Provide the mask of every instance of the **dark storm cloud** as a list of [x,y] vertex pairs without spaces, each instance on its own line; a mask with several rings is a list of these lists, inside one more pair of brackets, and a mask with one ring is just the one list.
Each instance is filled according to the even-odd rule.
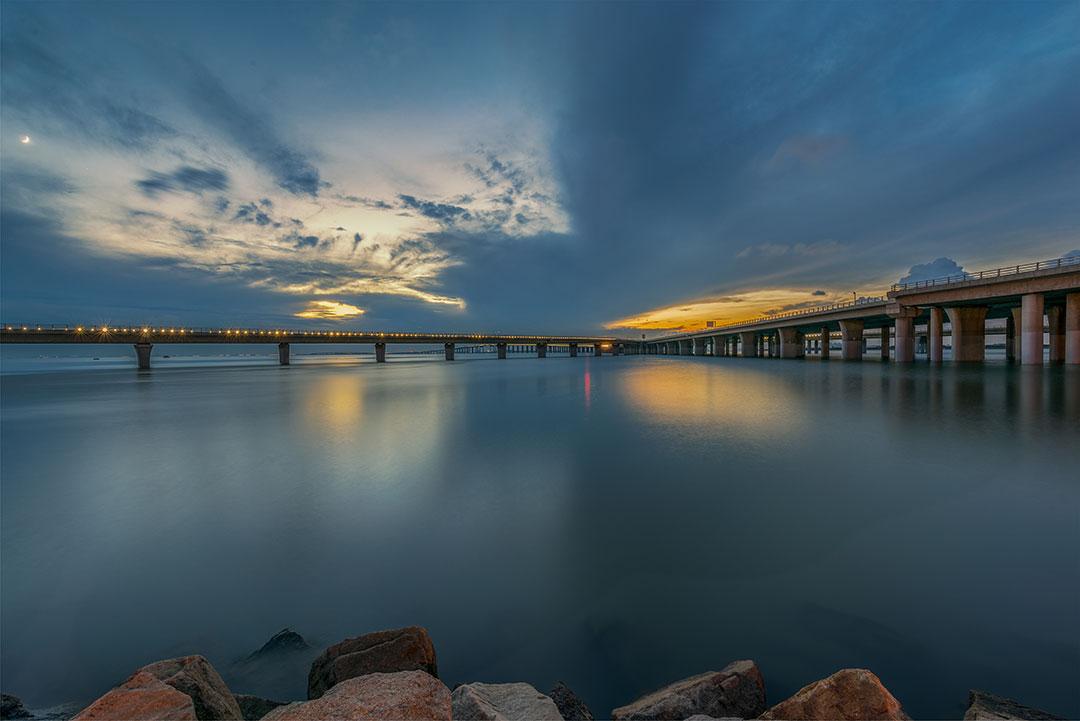
[[219,191],[229,189],[229,176],[223,171],[216,168],[199,168],[191,166],[181,166],[170,173],[153,172],[146,178],[135,181],[136,187],[146,196],[153,197],[162,192],[174,192],[183,191],[200,194],[205,191],[215,190]]
[[207,69],[194,61],[189,64],[189,101],[203,119],[223,133],[236,145],[247,153],[253,160],[271,173],[279,186],[293,194],[316,196],[325,184],[321,179],[319,171],[307,156],[281,139],[265,113],[261,113],[249,103],[239,99],[228,91],[222,82]]
[[275,223],[268,213],[264,212],[256,203],[251,202],[239,205],[233,219],[237,221],[245,223],[251,223],[260,226],[274,225],[275,227],[279,227],[281,223]]
[[355,195],[336,194],[335,198],[345,203],[367,207],[374,209],[386,210],[390,210],[395,207],[385,200],[369,198]]
[[176,131],[170,124],[103,86],[97,77],[77,69],[26,35],[17,33],[6,37],[0,47],[0,64],[3,68],[3,82],[0,86],[0,96],[3,104],[12,107],[46,127],[56,126],[63,132],[72,132],[92,142],[133,149],[145,149],[159,141],[176,135]]

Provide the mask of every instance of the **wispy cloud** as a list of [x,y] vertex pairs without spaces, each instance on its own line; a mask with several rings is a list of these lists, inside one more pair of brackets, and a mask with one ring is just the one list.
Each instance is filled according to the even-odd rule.
[[343,320],[362,316],[366,311],[354,305],[336,301],[315,300],[309,302],[304,309],[294,314],[296,317],[308,319]]

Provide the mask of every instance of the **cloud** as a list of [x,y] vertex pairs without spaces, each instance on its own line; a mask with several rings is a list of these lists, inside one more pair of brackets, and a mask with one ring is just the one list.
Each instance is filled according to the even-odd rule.
[[827,294],[825,290],[817,289],[819,290],[814,290],[811,294],[811,295],[816,296],[826,296]]
[[[206,191],[214,190],[218,191],[227,190],[229,186],[229,176],[223,171],[216,168],[201,168],[185,165],[179,167],[171,173],[153,172],[146,178],[135,181],[136,186],[146,197],[155,197],[161,192],[176,192],[183,191],[200,194]],[[220,207],[220,198],[217,205]]]
[[445,224],[450,224],[459,219],[467,220],[471,219],[472,215],[467,208],[461,206],[418,199],[414,196],[401,193],[398,197],[404,207],[418,212],[422,215]]
[[912,266],[907,274],[899,279],[898,283],[907,283],[937,279],[965,273],[963,267],[950,258],[940,257],[927,263]]
[[319,171],[307,156],[281,139],[266,115],[248,103],[238,99],[229,92],[218,78],[202,65],[192,61],[189,70],[189,102],[204,120],[218,129],[258,164],[270,172],[279,186],[292,194],[316,196],[325,184],[321,179]]
[[311,300],[304,309],[294,314],[296,317],[308,319],[341,320],[358,317],[364,314],[365,310],[353,305],[337,301],[319,300]]
[[385,200],[375,199],[354,195],[335,194],[334,198],[345,203],[362,206],[374,209],[387,210],[391,210],[395,207]]
[[747,258],[755,256],[774,258],[786,256],[818,256],[833,253],[841,249],[842,245],[833,239],[819,242],[787,244],[763,243],[752,246],[748,246],[736,254],[736,258]]
[[1062,257],[1067,258],[1080,257],[1080,249],[1075,249],[1065,253]]

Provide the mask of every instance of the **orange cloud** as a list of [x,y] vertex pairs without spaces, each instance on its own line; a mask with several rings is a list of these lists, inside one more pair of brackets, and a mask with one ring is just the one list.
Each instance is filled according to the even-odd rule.
[[294,314],[296,317],[312,319],[339,320],[357,317],[367,312],[356,306],[335,301],[314,300],[309,302],[305,309]]
[[753,291],[693,301],[659,308],[608,322],[604,327],[610,330],[629,329],[664,331],[692,331],[706,328],[709,321],[713,321],[717,326],[758,317],[767,314],[834,302],[833,293],[822,296],[820,292],[809,289],[771,289]]

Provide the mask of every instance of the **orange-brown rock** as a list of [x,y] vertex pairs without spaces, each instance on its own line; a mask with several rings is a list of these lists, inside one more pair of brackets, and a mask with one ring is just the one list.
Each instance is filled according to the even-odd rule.
[[193,655],[159,661],[145,666],[139,670],[150,673],[166,684],[191,697],[198,721],[240,721],[244,718],[233,695],[219,674],[206,658],[200,655]]
[[756,718],[765,708],[765,692],[763,678],[756,664],[751,660],[734,661],[719,672],[709,672],[676,682],[638,699],[632,703],[613,710],[611,716],[614,721],[680,721],[699,714],[713,717]]
[[308,699],[316,699],[336,684],[348,679],[373,673],[392,673],[402,671],[422,670],[438,678],[435,650],[427,631],[423,627],[414,626],[404,628],[377,632],[345,640],[326,649],[312,664],[308,678]]
[[900,702],[887,690],[876,675],[866,669],[843,669],[826,678],[804,687],[793,696],[769,709],[759,718],[790,721],[889,721],[910,719],[902,709]]
[[74,717],[73,721],[193,721],[197,719],[191,697],[162,682],[151,673],[139,671],[119,686],[98,699]]
[[337,684],[317,699],[280,706],[263,717],[263,721],[325,721],[329,719],[336,721],[451,721],[451,693],[443,683],[425,671],[405,671],[394,673],[374,673],[348,679]]

